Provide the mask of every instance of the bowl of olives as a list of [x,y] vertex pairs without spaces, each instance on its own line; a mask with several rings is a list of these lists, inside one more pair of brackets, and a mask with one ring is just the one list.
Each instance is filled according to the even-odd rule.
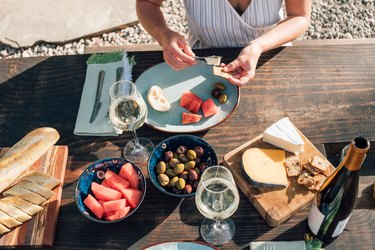
[[217,154],[212,146],[202,138],[192,135],[177,135],[168,138],[159,143],[155,148],[151,154],[148,161],[148,171],[151,181],[157,189],[166,194],[177,197],[188,197],[194,195],[201,175],[208,167],[218,164]]

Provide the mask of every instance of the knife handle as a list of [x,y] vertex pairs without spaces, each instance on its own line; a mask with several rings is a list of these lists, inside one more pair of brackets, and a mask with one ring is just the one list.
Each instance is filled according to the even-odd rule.
[[124,68],[122,67],[118,67],[116,70],[116,82],[121,80],[123,74]]
[[97,89],[95,102],[99,101],[100,99],[103,86],[105,74],[105,71],[102,70],[99,72],[99,76]]

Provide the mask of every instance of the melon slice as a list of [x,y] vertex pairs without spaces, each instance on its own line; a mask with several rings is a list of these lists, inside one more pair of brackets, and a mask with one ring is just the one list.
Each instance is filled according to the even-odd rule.
[[125,198],[127,203],[132,209],[137,207],[140,201],[142,194],[142,192],[137,189],[129,188],[121,190],[124,198]]
[[128,188],[130,184],[129,181],[126,180],[115,173],[108,169],[106,172],[105,177],[105,179],[108,185],[112,188],[116,190],[121,192],[123,189]]
[[121,193],[116,190],[104,186],[94,182],[92,182],[91,187],[91,189],[94,194],[96,199],[108,201],[109,200],[117,200],[121,198]]
[[111,211],[118,210],[124,208],[126,205],[126,199],[121,199],[117,200],[107,201],[103,203],[103,209],[105,213]]
[[183,93],[180,100],[180,106],[183,107],[193,113],[197,114],[199,110],[202,103],[202,99],[190,91],[187,91]]
[[203,117],[202,115],[187,113],[188,112],[183,112],[182,114],[182,118],[181,123],[184,124],[188,124],[195,123],[199,122],[202,118]]
[[84,201],[84,203],[89,209],[92,213],[94,213],[97,218],[101,219],[103,215],[103,208],[100,204],[93,196],[89,194]]
[[119,175],[120,176],[125,179],[129,181],[130,185],[131,188],[138,189],[139,182],[138,175],[131,163],[125,163],[121,168]]
[[217,113],[218,111],[218,109],[214,102],[210,97],[209,99],[203,102],[201,108],[202,106],[202,112],[203,110],[204,117],[208,117],[213,115]]
[[105,214],[105,219],[111,221],[113,221],[124,217],[128,214],[130,210],[130,206],[129,206],[122,208],[118,210],[110,211]]

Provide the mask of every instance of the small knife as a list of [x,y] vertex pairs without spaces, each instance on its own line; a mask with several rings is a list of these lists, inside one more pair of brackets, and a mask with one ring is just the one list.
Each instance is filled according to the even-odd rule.
[[95,120],[98,114],[102,103],[100,101],[101,94],[103,86],[104,79],[105,73],[102,69],[99,73],[98,83],[96,93],[95,102],[93,110],[91,115],[90,122],[91,123]]

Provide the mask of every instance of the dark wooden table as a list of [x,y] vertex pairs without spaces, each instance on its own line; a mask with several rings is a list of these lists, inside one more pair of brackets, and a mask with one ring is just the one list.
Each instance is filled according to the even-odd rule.
[[[87,55],[13,59],[0,60],[0,147],[11,146],[32,129],[43,126],[55,127],[60,133],[59,145],[69,145],[69,155],[63,193],[63,199],[56,232],[55,247],[61,249],[88,249],[139,248],[162,241],[175,240],[202,240],[199,234],[199,226],[204,217],[197,210],[193,199],[177,199],[162,194],[149,182],[145,200],[135,215],[120,223],[113,225],[98,225],[87,220],[77,211],[74,201],[74,189],[78,176],[91,162],[104,157],[119,157],[126,141],[131,138],[130,132],[117,137],[80,137],[73,135],[73,131],[85,76]],[[287,115],[303,133],[315,144],[324,144],[328,159],[336,166],[341,148],[355,136],[362,135],[375,142],[375,44],[334,46],[296,46],[277,49],[264,54],[260,60],[255,79],[241,89],[240,104],[230,119],[208,131],[196,133],[214,146],[220,158],[226,153],[258,135],[268,126],[280,118]],[[302,240],[304,233],[308,231],[307,218],[310,208],[306,208],[283,224],[274,228],[269,227],[242,193],[240,205],[233,217],[237,228],[236,237],[222,249],[239,249],[248,247],[249,242],[263,240]],[[375,201],[371,196],[372,184],[375,178],[375,154],[373,149],[367,159],[362,170],[360,189],[357,206],[343,234],[326,249],[373,249],[375,245]],[[133,71],[134,80],[147,68],[162,61],[161,51],[129,52],[136,57],[137,64]],[[238,54],[239,48],[227,49],[213,49],[197,51],[199,55],[217,54],[224,56],[224,61],[229,62]],[[137,133],[149,138],[156,144],[173,134],[158,132],[144,125]],[[141,168],[146,172],[146,165]]]

